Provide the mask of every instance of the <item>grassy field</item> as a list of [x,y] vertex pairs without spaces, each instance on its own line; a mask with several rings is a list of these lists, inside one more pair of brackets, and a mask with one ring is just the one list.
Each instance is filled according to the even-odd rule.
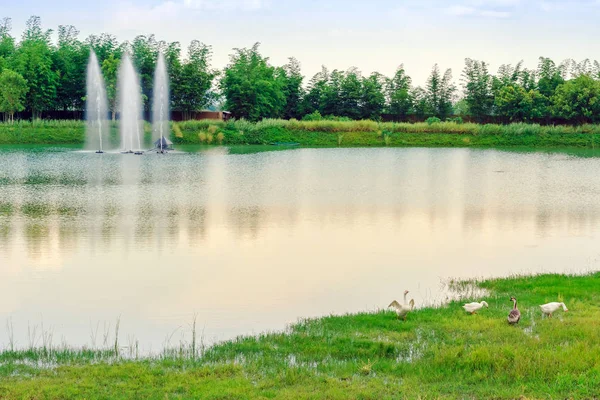
[[[310,147],[326,146],[330,147],[377,146],[467,147],[471,146],[490,147],[503,147],[520,146],[550,148],[557,147],[572,147],[595,148],[600,146],[600,125],[566,126],[544,126],[529,124],[500,125],[445,122],[429,124],[425,123],[379,123],[372,121],[329,121],[264,120],[256,124],[243,120],[223,122],[203,120],[172,123],[171,138],[176,144],[234,145],[257,144],[270,144],[276,142],[294,142]],[[83,144],[85,140],[85,123],[81,121],[22,121],[14,124],[0,123],[0,144]],[[112,123],[113,142],[117,143],[117,123]],[[147,146],[149,145],[151,128],[147,123],[145,129]]]
[[[466,293],[473,284],[487,290],[489,308],[469,316],[460,308],[461,302],[453,302],[440,308],[423,308],[410,313],[406,322],[399,321],[392,311],[328,317],[300,321],[283,332],[240,338],[205,349],[194,343],[149,359],[129,359],[109,348],[103,351],[78,351],[45,348],[26,351],[5,351],[0,354],[0,399],[80,398],[126,398],[301,399],[489,398],[502,399],[522,398],[537,399],[573,398],[578,399],[600,399],[600,273],[583,276],[547,275],[488,280],[479,282],[456,282],[454,287]],[[557,313],[553,319],[541,318],[538,304],[564,300],[570,311]],[[523,317],[518,327],[508,326],[506,317],[512,305],[508,298],[513,295],[517,297]]]

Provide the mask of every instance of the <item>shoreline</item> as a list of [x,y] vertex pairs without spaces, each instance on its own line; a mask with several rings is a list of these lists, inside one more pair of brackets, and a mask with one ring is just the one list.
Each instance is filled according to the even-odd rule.
[[[209,393],[228,398],[357,398],[361,397],[452,398],[515,398],[521,396],[537,398],[595,398],[600,394],[600,294],[597,290],[600,280],[600,271],[583,275],[549,274],[454,282],[454,289],[467,296],[473,285],[489,292],[484,298],[490,306],[472,316],[461,309],[462,302],[481,299],[465,298],[437,308],[426,307],[410,312],[406,322],[400,320],[389,310],[300,320],[282,332],[245,336],[206,347],[199,341],[191,340],[156,357],[126,357],[112,346],[102,350],[42,348],[0,352],[0,398],[11,398],[87,396],[91,398],[113,396],[163,398],[169,392],[184,398],[210,397]],[[550,301],[564,301],[570,309],[568,313],[557,313],[553,319],[542,318],[538,305]],[[517,296],[523,318],[518,326],[508,326],[506,317],[511,307],[509,296]]]
[[[471,147],[491,148],[530,147],[543,149],[575,147],[592,149],[600,148],[600,125],[564,126],[542,126],[533,124],[487,125],[447,122],[429,124],[425,123],[380,123],[372,121],[327,121],[264,120],[255,124],[242,120],[228,122],[208,120],[196,121],[172,122],[170,138],[176,145],[188,144],[213,146],[226,145],[269,145],[275,143],[292,143],[304,147]],[[0,123],[0,145],[18,144],[81,145],[85,144],[85,121],[21,121],[14,124]],[[118,123],[111,122],[110,137],[106,139],[114,146],[118,146]],[[145,123],[143,143],[150,146],[152,131],[151,124]]]

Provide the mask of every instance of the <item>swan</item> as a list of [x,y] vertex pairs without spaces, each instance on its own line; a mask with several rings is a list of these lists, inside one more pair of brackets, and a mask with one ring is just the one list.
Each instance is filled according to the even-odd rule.
[[485,307],[489,307],[487,302],[483,301],[479,302],[474,302],[465,304],[462,306],[465,310],[471,314],[474,314],[485,306]]
[[568,312],[568,310],[566,306],[563,302],[553,302],[542,305],[540,305],[543,315],[545,315],[551,318],[553,313],[559,309],[561,306],[564,311],[564,312]]
[[413,310],[414,306],[414,299],[411,299],[409,303],[407,303],[406,298],[406,297],[409,292],[410,291],[406,290],[404,292],[404,304],[400,304],[395,300],[387,307],[393,307],[395,310],[398,317],[399,318],[403,318],[403,320],[406,320],[406,317],[409,312]]
[[520,321],[521,315],[520,311],[517,307],[517,299],[514,297],[509,298],[511,299],[509,300],[513,302],[513,308],[510,312],[507,319],[509,324],[513,325],[518,323]]

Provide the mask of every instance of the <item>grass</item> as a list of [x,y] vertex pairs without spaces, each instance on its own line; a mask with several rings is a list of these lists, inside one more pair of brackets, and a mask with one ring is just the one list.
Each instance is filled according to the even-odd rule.
[[[600,397],[600,272],[584,276],[573,276],[552,274],[454,283],[456,289],[470,294],[473,285],[487,290],[486,299],[490,307],[474,315],[468,315],[460,308],[461,302],[455,301],[440,308],[423,308],[410,313],[406,322],[398,321],[393,312],[385,311],[302,320],[280,333],[269,333],[251,337],[242,337],[207,348],[196,345],[196,339],[158,357],[135,359],[127,358],[110,349],[100,350],[37,349],[0,352],[0,398],[12,399],[35,398],[188,398],[247,399],[252,398],[305,399],[482,398],[509,399],[522,397],[539,399],[560,398],[589,399]],[[556,300],[565,301],[570,313],[557,313],[553,319],[542,319],[538,304]],[[508,298],[513,295],[517,297],[523,317],[518,327],[507,326],[506,318],[511,306]],[[194,321],[192,337],[196,337]]]
[[[484,125],[469,123],[443,122],[430,124],[426,123],[380,123],[373,121],[308,121],[267,119],[257,123],[240,120],[223,122],[207,120],[171,123],[171,140],[177,144],[198,144],[231,145],[268,144],[276,142],[297,142],[304,146],[377,146],[466,147],[474,146],[487,147],[500,147],[521,146],[550,148],[555,147],[581,147],[594,148],[600,145],[600,125],[564,126],[542,126],[534,124]],[[83,144],[85,140],[85,123],[81,121],[20,121],[14,124],[0,123],[0,144]],[[117,142],[118,123],[111,123],[113,142]],[[152,130],[147,123],[144,130],[147,144]]]

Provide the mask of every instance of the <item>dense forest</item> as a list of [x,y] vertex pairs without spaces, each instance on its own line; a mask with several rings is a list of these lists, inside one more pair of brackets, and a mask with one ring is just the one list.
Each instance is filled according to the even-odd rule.
[[292,57],[286,65],[274,67],[260,51],[258,42],[252,48],[233,49],[229,64],[221,71],[211,65],[212,47],[199,41],[192,41],[184,52],[179,42],[158,41],[153,35],[138,36],[132,41],[119,42],[110,34],[91,35],[82,41],[75,26],[58,26],[56,43],[52,39],[54,31],[43,29],[40,18],[33,16],[28,21],[20,40],[12,35],[10,18],[0,20],[0,110],[6,120],[12,120],[25,110],[32,118],[40,118],[53,111],[82,111],[85,106],[86,68],[91,48],[97,54],[106,83],[110,110],[114,118],[116,114],[117,72],[121,56],[129,51],[140,75],[144,108],[149,110],[152,94],[153,74],[158,54],[162,51],[167,61],[171,84],[171,108],[187,119],[194,112],[209,108],[227,109],[234,117],[255,121],[267,118],[318,120],[323,118],[415,121],[428,119],[455,120],[465,118],[477,122],[528,122],[580,124],[600,121],[600,66],[599,62],[566,60],[559,63],[541,56],[536,69],[526,69],[521,61],[515,65],[502,65],[494,76],[485,61],[467,59],[458,84],[454,82],[451,69],[443,71],[436,63],[424,87],[414,86],[402,64],[391,78],[375,72],[365,77],[356,67],[344,71],[323,69],[308,80],[302,75],[300,62]]

